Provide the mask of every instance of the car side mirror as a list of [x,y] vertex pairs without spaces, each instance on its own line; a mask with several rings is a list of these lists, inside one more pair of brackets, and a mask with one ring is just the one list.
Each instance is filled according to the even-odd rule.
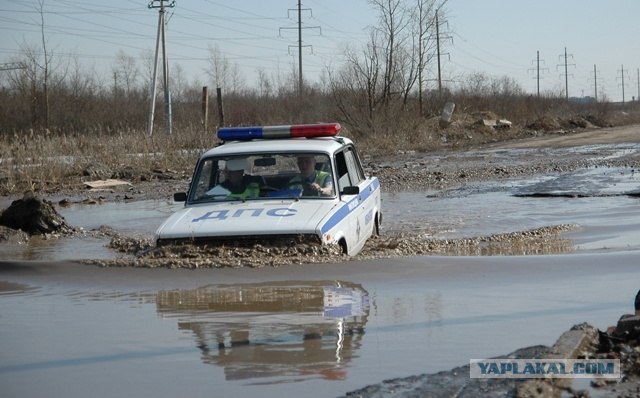
[[186,192],[176,192],[178,193],[174,193],[173,198],[175,202],[184,202],[187,200],[187,196]]
[[343,195],[356,195],[360,193],[360,190],[358,186],[346,186],[348,187],[344,187],[341,193]]

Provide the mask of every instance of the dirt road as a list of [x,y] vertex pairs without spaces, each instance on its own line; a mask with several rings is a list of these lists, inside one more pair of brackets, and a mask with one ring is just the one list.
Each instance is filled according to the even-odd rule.
[[603,144],[630,143],[635,143],[640,142],[640,125],[631,125],[629,126],[591,129],[575,133],[559,133],[555,135],[548,135],[521,140],[496,143],[489,146],[495,148],[563,148],[575,146]]

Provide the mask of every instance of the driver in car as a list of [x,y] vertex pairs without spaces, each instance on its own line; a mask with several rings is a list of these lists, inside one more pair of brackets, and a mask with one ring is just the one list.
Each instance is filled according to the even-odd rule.
[[324,171],[316,170],[316,158],[312,155],[303,155],[297,157],[297,163],[300,173],[294,177],[289,182],[289,189],[298,189],[302,190],[303,196],[331,196],[333,193],[333,184],[331,174]]

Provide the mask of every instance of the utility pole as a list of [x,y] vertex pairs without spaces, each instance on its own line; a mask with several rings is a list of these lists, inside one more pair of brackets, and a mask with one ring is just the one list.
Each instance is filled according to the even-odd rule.
[[[566,47],[565,46],[564,53],[564,69],[566,96],[566,100],[568,103],[569,99],[568,78],[569,74],[568,73],[568,65],[575,66],[575,64],[568,64],[568,59],[569,57],[573,57],[573,55],[569,55],[568,56]],[[562,64],[558,65],[557,66],[557,67],[562,66]],[[559,56],[562,57],[562,55]]]
[[536,57],[537,64],[536,69],[537,79],[537,96],[540,97],[540,60],[539,51],[537,51],[537,59]]
[[302,97],[303,84],[302,63],[302,22],[301,15],[302,11],[301,6],[301,0],[298,0],[297,11],[298,9],[298,58],[299,80],[299,93]]
[[435,18],[436,32],[436,37],[437,55],[437,59],[438,81],[438,93],[440,97],[441,95],[442,90],[441,75],[441,66],[440,45],[439,22],[438,15],[438,11],[440,10],[436,10]]
[[548,68],[542,68],[540,67],[541,63],[544,63],[544,60],[541,60],[540,57],[539,51],[537,51],[537,55],[535,61],[536,67],[528,70],[532,71],[530,70],[535,70],[536,76],[535,78],[537,82],[537,97],[540,97],[540,80],[542,79],[541,75],[541,71],[548,70]]
[[157,70],[159,59],[160,43],[162,43],[163,67],[164,104],[166,128],[168,134],[172,134],[171,100],[169,88],[168,69],[168,61],[166,51],[165,20],[165,7],[171,8],[175,7],[175,0],[152,0],[148,5],[149,9],[159,8],[159,15],[157,36],[155,57],[153,75],[151,85],[151,102],[148,125],[148,135],[151,136],[153,132],[153,128],[157,85]]
[[597,103],[597,73],[596,64],[594,64],[594,90],[595,100]]
[[621,65],[621,69],[619,70],[620,74],[622,91],[622,103],[624,106],[625,102],[625,85],[624,76],[626,71],[623,66],[624,65]]
[[[442,94],[442,87],[441,64],[441,55],[450,55],[447,53],[441,53],[440,44],[440,37],[441,39],[440,31],[439,12],[440,8],[444,5],[445,2],[443,2],[440,7],[437,8],[435,12],[436,41],[437,60],[438,80],[438,95],[441,96]],[[443,39],[452,39],[452,36],[444,36]]]
[[636,101],[640,101],[640,68],[638,68],[637,71],[637,75],[638,93],[636,99]]
[[566,46],[565,49],[565,80],[566,94],[566,98],[568,102],[568,72],[567,67],[568,69],[567,60],[567,55]]
[[[280,27],[279,35],[281,36],[281,31],[284,29],[297,29],[298,37],[298,42],[297,46],[298,54],[298,93],[300,97],[302,97],[303,91],[303,79],[302,56],[302,47],[310,47],[313,55],[313,50],[311,45],[303,45],[302,36],[302,29],[317,29],[320,31],[320,35],[322,35],[321,26],[311,26],[307,27],[303,26],[302,19],[302,11],[309,11],[313,17],[312,10],[308,8],[303,9],[302,7],[301,0],[298,0],[296,9],[288,9],[287,13],[289,18],[291,11],[297,11],[297,27]],[[289,50],[290,48],[293,46],[289,46]]]

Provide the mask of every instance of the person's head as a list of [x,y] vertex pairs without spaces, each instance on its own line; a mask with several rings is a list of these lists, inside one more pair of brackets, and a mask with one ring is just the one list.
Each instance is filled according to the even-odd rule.
[[242,182],[245,171],[247,168],[247,159],[236,158],[238,159],[231,159],[226,161],[225,168],[225,177],[231,185],[237,186],[241,184]]
[[302,155],[297,158],[297,163],[300,171],[303,176],[308,176],[315,172],[316,160],[314,156],[310,155]]

